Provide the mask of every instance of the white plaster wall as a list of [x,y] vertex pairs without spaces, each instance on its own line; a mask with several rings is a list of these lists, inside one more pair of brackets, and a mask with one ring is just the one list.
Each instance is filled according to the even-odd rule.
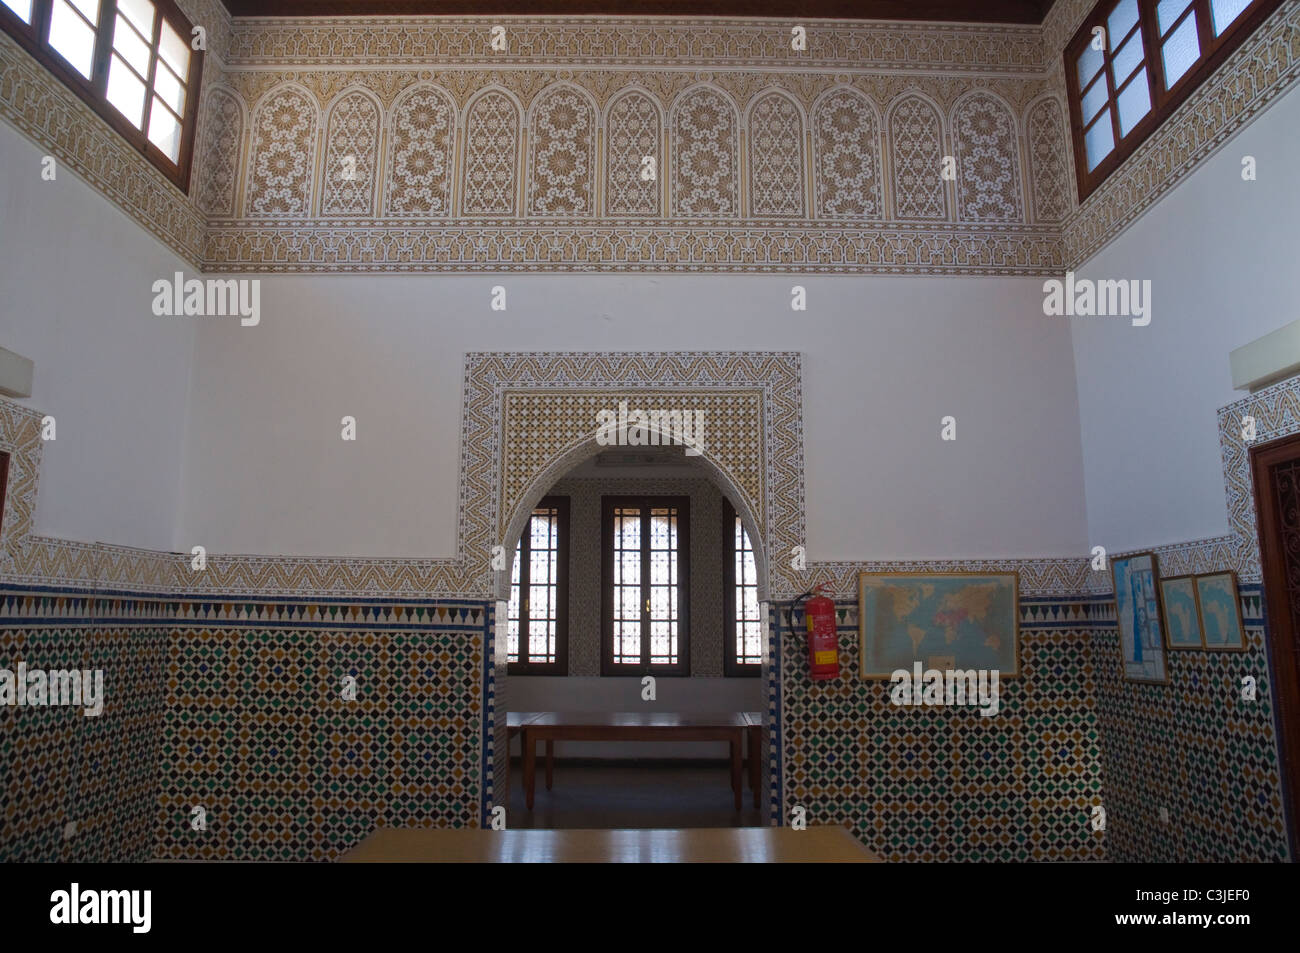
[[[201,542],[211,552],[400,556],[446,556],[454,553],[463,355],[469,350],[797,350],[804,353],[804,420],[808,555],[813,560],[1077,555],[1084,552],[1083,482],[1069,325],[1042,317],[1040,281],[1002,278],[690,276],[306,276],[263,277],[261,325],[245,329],[232,319],[207,319],[199,325],[185,459],[179,549]],[[808,312],[791,312],[790,288],[798,282],[808,289]],[[500,283],[508,289],[508,311],[489,310],[490,289]],[[356,416],[359,440],[340,440],[340,417]],[[957,416],[957,441],[940,440],[940,419]]]
[[[1229,530],[1215,411],[1244,394],[1232,389],[1229,351],[1299,318],[1300,196],[1295,170],[1300,169],[1300,92],[1293,88],[1079,271],[1079,277],[1150,279],[1153,307],[1150,326],[1134,328],[1126,318],[1070,318],[1078,384],[1090,545],[1103,545],[1113,552],[1226,534]],[[1242,181],[1242,157],[1255,156],[1258,180]]]
[[43,152],[6,123],[0,122],[0,345],[35,361],[32,397],[21,402],[56,418],[57,438],[44,446],[34,533],[169,551],[174,533],[191,353],[196,332],[191,319],[154,317],[152,283],[182,268],[178,258],[67,169],[58,167],[54,182],[41,180]]

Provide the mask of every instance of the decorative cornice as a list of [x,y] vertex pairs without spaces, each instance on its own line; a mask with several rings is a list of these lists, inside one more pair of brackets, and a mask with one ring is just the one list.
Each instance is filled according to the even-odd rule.
[[[228,61],[244,66],[443,65],[485,68],[548,65],[568,67],[633,66],[675,69],[710,67],[773,69],[800,68],[810,63],[827,70],[871,70],[1038,73],[1041,69],[1041,34],[1038,26],[925,24],[908,22],[818,21],[808,23],[808,51],[792,50],[789,26],[781,21],[726,18],[607,17],[340,17],[336,18],[239,18],[233,25]],[[498,23],[507,27],[507,51],[495,53],[489,46],[489,30]]]
[[306,228],[287,223],[215,223],[208,231],[204,257],[209,272],[517,272],[718,272],[850,274],[1057,275],[1065,266],[1058,234],[1049,226],[940,225],[924,227],[838,222],[809,225],[663,221],[658,223],[517,221],[491,225],[469,220],[436,224],[329,222]]

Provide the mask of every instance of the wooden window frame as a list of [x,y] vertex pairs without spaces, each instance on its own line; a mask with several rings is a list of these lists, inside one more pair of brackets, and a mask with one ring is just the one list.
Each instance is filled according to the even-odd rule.
[[[1157,0],[1138,0],[1138,28],[1144,47],[1143,66],[1146,70],[1151,109],[1126,136],[1120,136],[1116,80],[1112,71],[1109,35],[1102,72],[1108,87],[1114,146],[1092,171],[1088,170],[1077,62],[1080,55],[1092,40],[1092,29],[1097,26],[1107,28],[1106,20],[1121,0],[1099,0],[1063,52],[1065,75],[1079,202],[1083,202],[1179,108],[1182,104],[1281,4],[1283,0],[1256,0],[1231,23],[1220,37],[1214,37],[1209,0],[1193,0],[1191,5],[1197,15],[1201,55],[1170,90],[1165,90],[1165,72],[1156,13]],[[1181,25],[1181,19],[1165,34],[1166,38]]]
[[[569,611],[570,511],[570,498],[566,496],[546,496],[539,501],[535,509],[550,508],[556,510],[557,528],[556,602],[556,641],[554,662],[541,662],[521,661],[508,662],[508,675],[540,675],[563,676],[568,674]],[[528,611],[527,593],[529,587],[531,520],[532,514],[517,547],[520,564],[520,656],[526,656]]]
[[736,632],[737,616],[736,593],[737,586],[736,571],[735,525],[738,515],[730,501],[722,497],[724,566],[723,614],[723,667],[724,677],[760,677],[762,663],[742,663],[737,659],[736,644]]
[[[601,536],[602,570],[601,575],[602,597],[601,670],[603,676],[643,676],[647,674],[686,677],[690,675],[690,498],[686,496],[602,496]],[[647,609],[642,610],[642,663],[638,665],[615,664],[613,660],[613,509],[620,507],[640,507],[644,519],[642,537],[642,595],[646,597],[650,569],[649,550],[649,534],[645,531],[651,507],[677,507],[678,513],[678,610],[677,663],[672,665],[651,664],[647,661],[650,642]]]
[[145,121],[143,129],[137,129],[106,97],[118,0],[100,0],[99,19],[95,29],[95,40],[90,79],[86,79],[49,45],[48,36],[53,0],[33,0],[31,24],[25,23],[8,7],[0,2],[0,27],[40,64],[76,94],[100,117],[183,193],[189,194],[204,53],[192,47],[192,24],[173,0],[150,0],[157,12],[151,46],[157,47],[162,21],[166,21],[186,43],[190,53],[190,70],[185,82],[185,100],[179,155],[175,163],[148,138],[148,118],[154,91],[152,87],[154,57],[151,52],[150,76],[145,92]]

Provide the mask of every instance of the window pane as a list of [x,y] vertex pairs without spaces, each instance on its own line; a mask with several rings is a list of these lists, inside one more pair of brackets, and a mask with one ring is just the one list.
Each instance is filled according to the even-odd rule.
[[1121,136],[1126,136],[1140,120],[1150,112],[1151,104],[1145,68],[1133,80],[1121,93],[1118,99],[1118,107],[1121,129]]
[[1138,21],[1138,13],[1137,0],[1122,0],[1108,17],[1108,48],[1114,49],[1123,42],[1125,37]]
[[1108,89],[1104,77],[1095,82],[1082,97],[1082,112],[1085,126],[1108,101]]
[[1078,69],[1079,86],[1082,90],[1088,83],[1098,73],[1104,63],[1104,53],[1100,50],[1092,48],[1091,40],[1080,55],[1077,63]]
[[145,85],[123,62],[118,56],[113,55],[110,65],[106,99],[139,129],[143,127],[143,114],[145,99]]
[[0,0],[4,5],[10,9],[25,23],[31,24],[31,0]]
[[164,23],[161,30],[159,52],[162,58],[182,80],[187,80],[190,52],[187,43],[173,30],[169,24]]
[[148,137],[155,145],[174,162],[178,161],[180,150],[181,125],[155,96],[151,110]]
[[1110,110],[1106,109],[1101,113],[1100,117],[1085,135],[1085,145],[1089,171],[1095,168],[1101,160],[1112,151],[1114,144],[1112,126],[1110,116]]
[[149,46],[122,17],[117,16],[113,39],[114,50],[142,76],[147,77],[149,68],[150,52]]
[[1228,26],[1250,5],[1251,0],[1211,0],[1212,17],[1215,36],[1221,35]]
[[92,25],[98,26],[99,0],[72,0],[73,4]]
[[1193,12],[1165,43],[1163,48],[1166,88],[1172,88],[1176,83],[1200,57],[1199,41],[1197,34],[1196,17]]
[[117,5],[118,12],[126,17],[148,40],[152,43],[155,7],[147,0],[118,0]]
[[1159,32],[1161,38],[1166,35],[1180,16],[1190,4],[1190,0],[1160,0],[1157,6],[1157,16]]
[[176,78],[165,65],[160,62],[157,66],[155,73],[154,92],[179,115],[184,113],[185,88]]
[[65,0],[54,0],[49,35],[50,46],[88,80],[91,76],[95,36],[95,32],[73,9]]
[[1113,73],[1117,89],[1142,63],[1144,50],[1141,35],[1136,33],[1114,56],[1113,65]]

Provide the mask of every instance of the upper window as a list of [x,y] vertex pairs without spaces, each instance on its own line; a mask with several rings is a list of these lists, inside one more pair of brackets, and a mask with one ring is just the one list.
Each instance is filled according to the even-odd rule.
[[1084,199],[1147,138],[1220,63],[1280,4],[1281,0],[1103,0],[1091,13],[1064,52],[1080,200]]
[[546,497],[539,502],[517,547],[512,570],[512,583],[507,612],[507,657],[509,674],[567,674],[569,498],[565,497]]
[[689,676],[689,497],[603,497],[602,502],[602,675],[668,674]]
[[188,190],[202,54],[191,49],[192,26],[172,0],[0,0],[0,25],[32,55],[74,91],[182,190]]
[[729,677],[740,676],[758,676],[761,670],[762,652],[762,621],[758,596],[757,571],[753,547],[741,520],[730,503],[723,498],[724,537],[726,541],[724,595],[724,675]]

